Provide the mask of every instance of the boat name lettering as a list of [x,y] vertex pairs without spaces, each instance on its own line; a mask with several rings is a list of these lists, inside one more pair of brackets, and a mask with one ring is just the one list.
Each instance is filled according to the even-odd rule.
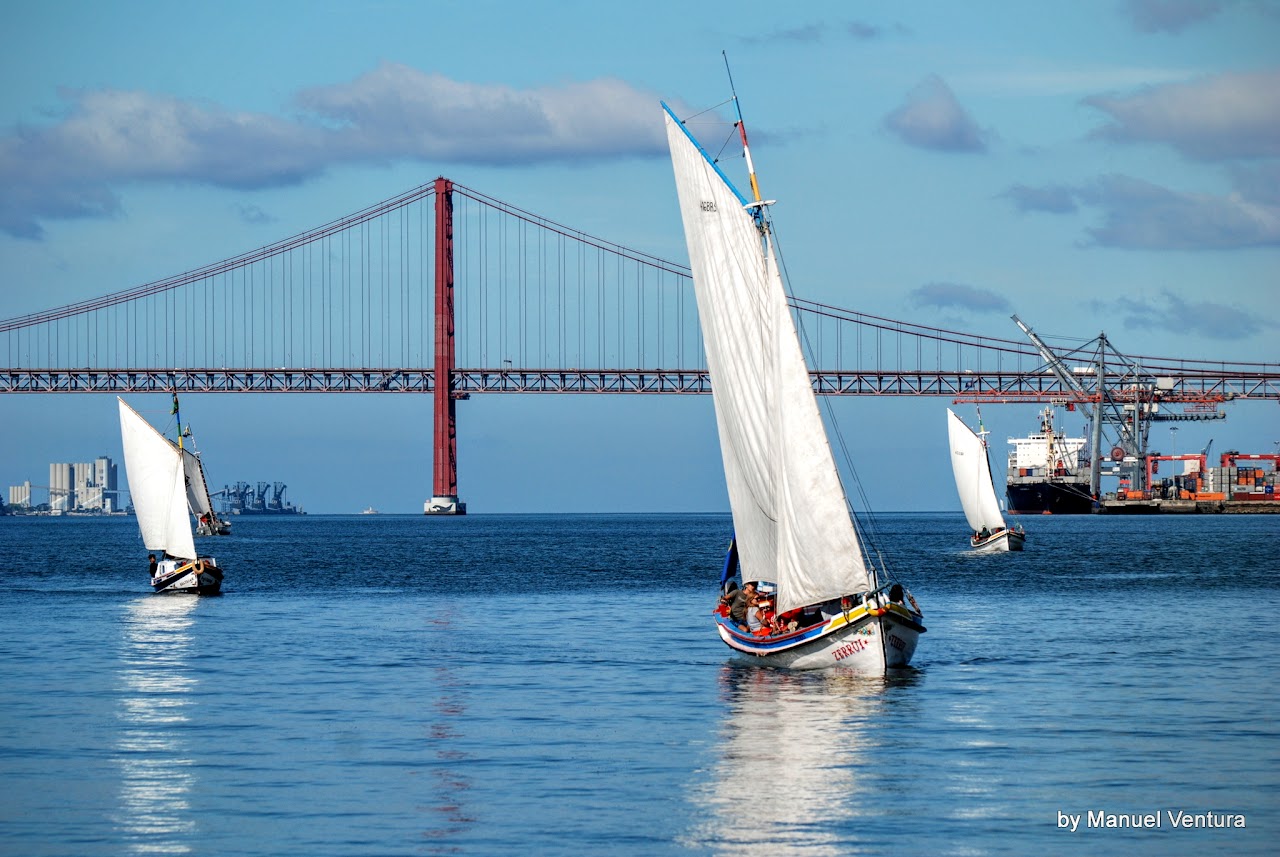
[[887,635],[887,641],[889,645],[900,651],[905,651],[906,645],[904,641],[895,634],[891,633]]
[[866,648],[868,644],[865,640],[859,639],[851,641],[833,651],[833,658],[838,661],[842,660]]
[[700,201],[700,207],[703,212],[715,212],[718,210],[715,201]]

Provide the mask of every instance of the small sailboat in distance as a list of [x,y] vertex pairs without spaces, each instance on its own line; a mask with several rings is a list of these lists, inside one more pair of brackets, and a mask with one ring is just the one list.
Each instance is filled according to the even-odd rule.
[[[863,549],[833,457],[778,266],[766,201],[761,199],[739,111],[738,123],[753,199],[748,199],[735,187],[666,103],[662,104],[703,335],[735,535],[722,574],[722,597],[716,620],[718,635],[735,653],[755,663],[798,669],[845,668],[875,674],[909,664],[924,628],[917,602],[901,584],[887,579]],[[743,583],[729,600],[736,570]]]
[[959,498],[971,531],[970,546],[978,552],[1003,552],[1023,550],[1026,536],[1020,525],[1012,529],[1008,528],[1001,512],[991,475],[985,429],[976,433],[948,408],[948,435],[951,461]]
[[195,535],[199,536],[216,535],[230,535],[232,523],[219,517],[214,510],[200,454],[192,448],[187,448],[184,443],[184,438],[191,438],[194,448],[194,440],[189,427],[184,431],[181,420],[178,397],[175,391],[173,395],[173,413],[177,421],[178,441],[173,444],[182,456],[184,465],[188,504],[197,521]]
[[160,558],[151,555],[151,583],[155,592],[180,592],[205,595],[220,593],[224,573],[213,557],[199,556],[195,549],[187,495],[186,475],[182,451],[153,427],[122,399],[118,398],[124,459],[130,494],[145,547],[150,551],[160,552]]

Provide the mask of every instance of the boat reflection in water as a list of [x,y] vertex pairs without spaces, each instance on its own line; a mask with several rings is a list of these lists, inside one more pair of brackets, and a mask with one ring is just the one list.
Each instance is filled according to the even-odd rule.
[[710,781],[699,787],[693,799],[703,806],[704,829],[694,831],[688,844],[715,854],[764,855],[799,853],[810,855],[842,855],[857,852],[856,840],[840,831],[858,830],[857,817],[879,810],[870,785],[860,774],[876,764],[875,747],[868,744],[868,723],[885,716],[885,691],[895,682],[914,680],[862,675],[845,670],[792,671],[729,663],[721,671],[721,685],[728,713],[714,749]]
[[121,699],[117,714],[119,728],[115,756],[121,772],[118,814],[113,820],[129,852],[180,854],[192,851],[190,843],[196,830],[195,811],[191,803],[195,784],[193,761],[184,731],[192,723],[192,695],[198,681],[189,672],[194,646],[190,630],[198,598],[148,596],[128,602],[120,669]]

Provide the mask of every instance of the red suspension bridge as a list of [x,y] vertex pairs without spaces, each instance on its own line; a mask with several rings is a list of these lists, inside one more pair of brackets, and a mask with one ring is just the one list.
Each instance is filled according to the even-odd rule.
[[[138,287],[0,322],[0,393],[259,392],[402,392],[434,395],[435,498],[457,502],[456,402],[478,393],[704,394],[710,392],[688,268],[579,231],[442,178],[313,230],[239,256]],[[1130,356],[1074,383],[1054,372],[1036,344],[939,329],[796,299],[791,302],[809,354],[815,390],[824,395],[932,396],[981,401],[1099,401],[1121,397],[1202,411],[1234,399],[1280,399],[1280,365]],[[1092,365],[1089,355],[1067,353],[1065,362]]]

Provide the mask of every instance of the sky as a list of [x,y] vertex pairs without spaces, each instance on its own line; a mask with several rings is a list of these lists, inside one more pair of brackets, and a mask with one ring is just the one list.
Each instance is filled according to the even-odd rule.
[[[980,2],[425,3],[405,2],[52,3],[2,4],[0,59],[0,319],[142,285],[284,239],[442,176],[579,230],[673,261],[687,260],[658,101],[700,111],[727,99],[726,54],[751,138],[756,171],[779,228],[795,294],[871,314],[1015,340],[1014,312],[1043,335],[1084,342],[1104,332],[1124,354],[1280,364],[1280,0],[1085,0],[1068,3]],[[727,511],[710,397],[489,395],[459,403],[459,489],[471,512]],[[419,512],[431,492],[431,401],[408,395],[190,395],[182,401],[213,483],[285,481],[291,501],[314,513]],[[860,483],[876,511],[958,510],[946,448],[945,399],[850,399],[835,404]],[[0,485],[47,482],[48,462],[121,457],[114,397],[101,395],[0,395]],[[1167,451],[1277,451],[1280,421],[1275,402],[1232,403],[1225,422],[1152,428],[1152,445]],[[1035,429],[1036,407],[1021,405],[983,408],[1001,462],[1004,438]],[[162,423],[168,404],[144,395],[129,400]]]

